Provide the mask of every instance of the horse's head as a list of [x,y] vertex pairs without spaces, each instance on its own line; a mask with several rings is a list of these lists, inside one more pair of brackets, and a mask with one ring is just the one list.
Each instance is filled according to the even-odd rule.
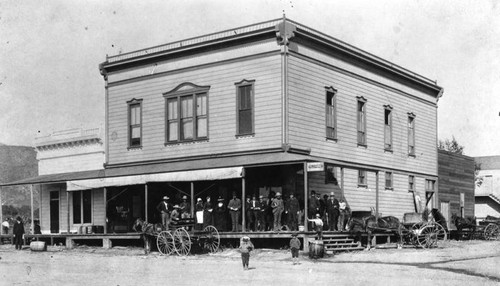
[[137,218],[134,223],[132,227],[133,230],[137,232],[140,231],[142,231],[142,227],[144,223],[144,222],[141,218]]

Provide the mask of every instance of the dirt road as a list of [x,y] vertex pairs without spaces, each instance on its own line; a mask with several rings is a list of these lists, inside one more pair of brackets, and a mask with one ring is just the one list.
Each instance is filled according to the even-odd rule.
[[292,265],[289,252],[282,250],[258,249],[252,253],[249,271],[243,271],[239,254],[236,250],[228,249],[214,255],[191,255],[187,257],[170,256],[166,257],[153,253],[148,256],[143,255],[142,249],[118,247],[108,250],[95,247],[80,247],[73,250],[66,250],[61,247],[49,247],[47,252],[16,251],[12,245],[0,245],[0,285],[330,285],[334,282],[338,285],[500,285],[500,241],[489,242],[483,241],[450,241],[436,249],[378,249],[367,251],[338,254],[318,260],[311,260],[302,254],[300,265]]

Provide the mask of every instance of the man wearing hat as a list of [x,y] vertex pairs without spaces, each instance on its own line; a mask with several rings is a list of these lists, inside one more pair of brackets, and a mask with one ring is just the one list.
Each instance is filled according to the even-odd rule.
[[271,205],[273,210],[274,222],[274,231],[279,231],[281,228],[281,217],[284,210],[284,205],[283,201],[281,197],[281,193],[277,192],[274,199],[273,198],[272,203]]
[[293,193],[290,193],[290,197],[287,201],[285,205],[285,211],[287,215],[288,223],[290,230],[294,231],[298,230],[298,214],[300,210],[299,202],[298,201],[295,197]]
[[170,214],[172,210],[172,206],[169,202],[169,198],[168,196],[164,196],[162,202],[159,203],[156,208],[161,214],[162,224],[164,228],[168,230],[169,229],[170,219]]
[[314,218],[316,213],[319,213],[320,204],[318,199],[314,190],[311,191],[311,196],[308,202],[308,217],[313,218]]
[[260,230],[262,224],[261,211],[261,204],[259,200],[258,202],[256,195],[253,195],[250,203],[250,207],[252,214],[252,221],[254,222],[253,226],[253,230],[256,231]]
[[188,199],[186,195],[185,194],[182,198],[183,201],[181,202],[179,211],[180,211],[182,219],[183,218],[188,218],[190,217],[191,209],[190,203],[186,200]]
[[340,213],[339,206],[339,202],[335,197],[334,192],[331,192],[326,204],[327,205],[327,209],[326,209],[328,216],[328,220],[329,228],[327,228],[331,231],[336,230],[334,231],[338,230],[337,223],[338,225],[338,218]]
[[233,192],[233,197],[230,201],[228,205],[230,212],[232,224],[232,231],[237,233],[238,229],[239,221],[241,210],[242,204],[240,199],[236,197],[236,194],[237,193]]

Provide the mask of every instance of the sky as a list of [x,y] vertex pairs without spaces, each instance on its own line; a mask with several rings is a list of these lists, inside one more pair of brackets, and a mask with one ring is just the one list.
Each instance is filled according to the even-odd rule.
[[106,0],[0,0],[0,144],[33,146],[35,137],[66,129],[104,127],[104,81],[97,66],[106,60],[106,55],[114,55],[237,27],[279,18],[285,13],[288,18],[348,43],[435,81],[445,90],[438,103],[438,138],[442,140],[454,138],[465,147],[464,153],[469,156],[500,155],[500,20],[500,1],[430,0],[352,0],[348,1],[332,0],[245,0],[217,0],[205,1],[183,0],[125,1]]

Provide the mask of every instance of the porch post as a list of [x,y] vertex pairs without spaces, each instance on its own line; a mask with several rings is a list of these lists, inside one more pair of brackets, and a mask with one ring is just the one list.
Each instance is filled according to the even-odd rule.
[[31,226],[30,228],[31,234],[34,234],[34,208],[33,191],[33,184],[31,184],[30,187],[30,193],[31,211]]
[[194,196],[194,183],[192,180],[190,183],[191,189],[190,187],[191,202],[190,206],[191,210],[190,208],[191,217],[194,218],[195,218],[194,207],[194,201],[195,203]]
[[245,216],[246,212],[246,202],[245,197],[246,199],[245,179],[244,174],[242,177],[242,200],[241,198],[242,204],[242,213],[241,211],[242,217],[242,232],[245,232],[246,230],[246,220]]
[[[2,188],[0,185],[0,220],[3,224],[3,211],[2,204],[3,206],[2,195]],[[3,230],[2,231],[3,233]]]
[[145,194],[145,221],[148,222],[148,186],[146,182],[145,186],[145,190],[144,188]]
[[68,191],[66,191],[66,199],[67,215],[67,232],[69,235],[70,231],[70,209],[69,200],[70,202],[69,198],[70,192]]
[[347,201],[345,197],[344,188],[344,167],[342,167],[340,168],[341,174],[341,184],[340,182],[341,186],[341,197],[345,200],[343,201]]
[[107,188],[105,187],[103,188],[104,204],[104,229],[103,233],[106,234],[107,234],[108,221],[107,220],[107,210],[108,206],[107,195]]
[[375,215],[378,220],[379,212],[379,172],[378,170],[374,173],[376,173],[376,202],[375,209],[376,213]]
[[308,231],[308,181],[307,166],[307,162],[305,162],[303,163],[304,183],[304,231]]
[[39,218],[40,228],[42,228],[42,197],[43,185],[41,184],[39,184]]

